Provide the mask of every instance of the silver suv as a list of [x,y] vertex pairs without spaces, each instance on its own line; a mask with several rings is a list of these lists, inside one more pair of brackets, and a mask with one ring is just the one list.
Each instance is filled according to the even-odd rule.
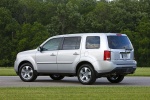
[[22,81],[28,82],[33,81],[40,75],[48,75],[54,80],[60,80],[67,76],[71,77],[72,76],[77,76],[79,81],[83,84],[93,84],[96,80],[96,78],[105,77],[112,83],[117,83],[121,82],[124,78],[125,75],[134,73],[136,69],[136,62],[134,59],[134,50],[132,45],[129,39],[126,34],[108,33],[83,33],[81,34],[74,34],[62,35],[54,36],[48,39],[43,43],[36,49],[22,52],[18,53],[16,59],[15,63],[14,68],[16,72],[20,77]]

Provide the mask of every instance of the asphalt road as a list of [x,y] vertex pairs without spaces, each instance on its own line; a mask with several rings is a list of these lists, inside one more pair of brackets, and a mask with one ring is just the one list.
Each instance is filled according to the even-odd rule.
[[63,80],[57,81],[52,80],[50,77],[46,76],[40,76],[35,80],[37,81],[31,82],[25,82],[21,81],[19,77],[17,76],[0,76],[0,87],[57,87],[55,86],[59,87],[66,86],[64,87],[75,86],[93,86],[91,87],[96,86],[150,86],[150,77],[125,77],[123,81],[120,83],[115,84],[113,83],[108,82],[106,78],[102,78],[96,79],[98,80],[94,83],[96,84],[90,85],[84,85],[80,84],[77,78],[78,77],[65,77]]

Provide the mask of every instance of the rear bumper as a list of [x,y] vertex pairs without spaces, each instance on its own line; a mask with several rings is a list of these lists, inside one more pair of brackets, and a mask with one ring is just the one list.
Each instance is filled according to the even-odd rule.
[[133,74],[136,69],[137,68],[127,67],[119,67],[115,68],[115,69],[111,71],[111,73],[122,74]]
[[124,61],[98,61],[98,63],[94,65],[94,67],[97,73],[100,74],[111,73],[111,74],[115,73],[122,74],[131,74],[135,72],[133,71],[135,71],[137,66],[137,62],[134,60],[128,60]]
[[116,67],[116,68],[109,72],[101,73],[97,73],[97,77],[108,76],[114,74],[125,75],[129,74],[133,74],[135,72],[136,68],[132,67]]

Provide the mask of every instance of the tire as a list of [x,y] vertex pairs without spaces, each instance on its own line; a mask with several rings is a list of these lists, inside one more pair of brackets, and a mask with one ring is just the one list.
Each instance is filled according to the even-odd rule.
[[81,68],[79,68],[77,73],[78,79],[80,82],[81,83],[85,85],[89,85],[93,84],[96,80],[96,77],[95,72],[93,68],[90,64],[83,64],[83,65],[79,67]]
[[122,75],[112,75],[108,77],[107,76],[108,81],[112,83],[120,83],[124,78],[124,76]]
[[26,82],[30,82],[34,81],[37,77],[37,74],[32,65],[33,64],[28,63],[24,63],[24,65],[23,63],[19,69],[19,77],[20,77],[22,81]]
[[53,74],[49,76],[54,80],[60,80],[64,78],[64,76],[57,74]]

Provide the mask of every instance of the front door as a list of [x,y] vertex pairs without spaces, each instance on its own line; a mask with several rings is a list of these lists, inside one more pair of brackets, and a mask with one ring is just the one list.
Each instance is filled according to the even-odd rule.
[[42,47],[41,53],[39,50],[36,54],[36,60],[38,72],[47,72],[45,73],[51,72],[56,73],[58,71],[57,68],[57,63],[56,59],[57,61],[57,57],[58,49],[60,44],[61,38],[55,38],[51,39],[45,43]]

